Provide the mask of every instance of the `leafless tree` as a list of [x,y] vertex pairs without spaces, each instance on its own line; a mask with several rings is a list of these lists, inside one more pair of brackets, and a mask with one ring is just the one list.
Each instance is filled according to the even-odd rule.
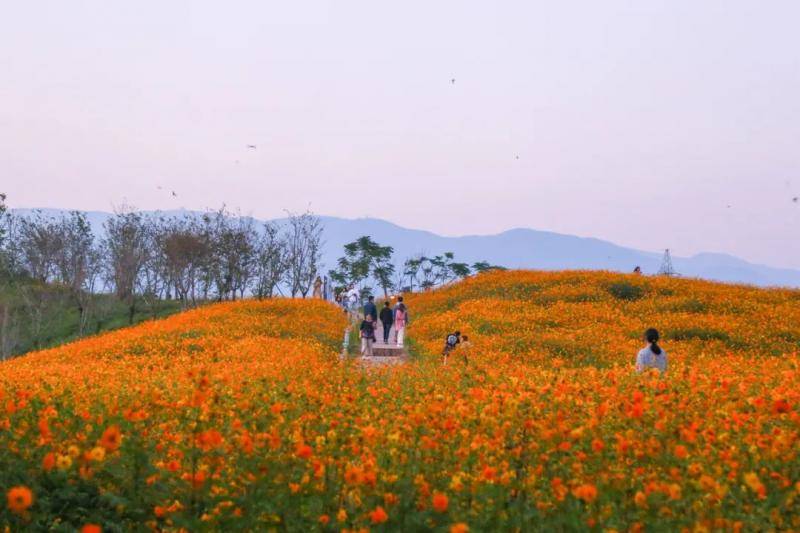
[[13,250],[22,269],[33,279],[42,283],[46,283],[54,280],[57,274],[58,266],[58,259],[64,244],[62,238],[60,221],[54,217],[48,216],[37,210],[33,215],[18,217],[14,235]]
[[[198,277],[210,253],[210,247],[201,227],[194,219],[188,216],[162,219],[155,234],[156,247],[158,260],[162,266],[167,285],[173,289],[175,297],[185,307],[190,303],[196,305],[197,290],[199,281]],[[170,294],[169,287],[166,295]]]
[[243,297],[255,271],[256,247],[258,236],[254,229],[252,219],[239,216],[233,218],[224,208],[205,217],[209,231],[211,246],[211,253],[207,266],[207,270],[218,300],[235,299],[238,295]]
[[58,230],[61,246],[56,255],[56,279],[68,289],[71,298],[77,307],[79,314],[79,335],[83,335],[88,318],[89,308],[93,302],[96,282],[100,273],[101,263],[100,253],[96,246],[94,234],[85,214],[77,211],[72,211],[69,215],[61,218],[58,225]]
[[136,309],[136,294],[140,275],[147,261],[150,250],[150,241],[147,226],[142,214],[129,208],[124,208],[115,212],[113,216],[104,223],[105,235],[103,246],[106,255],[108,279],[112,282],[116,296],[127,304],[129,315],[129,323],[132,324]]
[[287,241],[280,228],[276,223],[266,222],[263,227],[263,232],[258,244],[256,262],[256,275],[254,292],[258,298],[271,298],[276,288],[280,291],[279,286],[288,269],[288,258]]
[[300,294],[305,298],[321,268],[320,262],[321,256],[323,229],[321,219],[310,212],[297,215],[289,212],[287,241],[288,261],[288,268],[285,278],[293,298]]

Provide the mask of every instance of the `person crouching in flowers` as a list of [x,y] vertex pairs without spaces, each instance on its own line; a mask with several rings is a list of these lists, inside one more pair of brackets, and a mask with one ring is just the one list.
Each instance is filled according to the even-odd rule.
[[447,364],[448,358],[450,353],[460,344],[461,340],[461,331],[456,331],[451,333],[446,336],[445,345],[442,352],[443,364]]
[[360,333],[362,341],[361,352],[362,357],[372,356],[373,354],[372,347],[375,340],[375,330],[372,314],[367,314],[361,324],[360,329]]
[[658,330],[651,328],[644,333],[644,339],[647,343],[646,347],[639,351],[636,360],[636,372],[641,373],[650,368],[657,368],[662,375],[666,371],[667,363],[667,357],[666,353],[658,344],[660,336]]
[[463,359],[464,364],[467,365],[469,362],[469,355],[471,347],[471,343],[467,335],[463,335],[461,338],[461,341],[458,346],[457,353],[460,354]]

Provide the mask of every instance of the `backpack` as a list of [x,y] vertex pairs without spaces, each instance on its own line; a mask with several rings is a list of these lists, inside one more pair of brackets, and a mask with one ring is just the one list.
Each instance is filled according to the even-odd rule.
[[397,308],[395,312],[395,322],[398,324],[405,325],[405,313],[403,309],[402,309]]

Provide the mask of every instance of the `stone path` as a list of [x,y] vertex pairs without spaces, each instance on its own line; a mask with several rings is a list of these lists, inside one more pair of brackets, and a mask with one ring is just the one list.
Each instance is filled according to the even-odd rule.
[[[377,326],[375,335],[378,342],[373,343],[373,355],[370,357],[362,357],[360,354],[360,346],[361,342],[358,329],[354,326],[349,335],[356,335],[358,342],[358,352],[350,355],[349,356],[362,362],[368,365],[390,365],[401,364],[407,362],[409,357],[404,347],[397,346],[394,342],[395,333],[393,326],[390,331],[388,344],[383,343],[383,327],[381,322],[377,320]],[[343,353],[343,356],[348,356],[348,354]]]

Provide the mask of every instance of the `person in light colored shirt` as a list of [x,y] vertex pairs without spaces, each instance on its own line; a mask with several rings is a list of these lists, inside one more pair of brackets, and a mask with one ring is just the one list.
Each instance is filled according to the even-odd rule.
[[639,351],[636,360],[636,372],[641,373],[648,369],[653,368],[658,369],[662,374],[666,371],[667,363],[667,354],[658,344],[660,336],[658,330],[651,328],[644,333],[644,339],[647,343],[646,347]]

